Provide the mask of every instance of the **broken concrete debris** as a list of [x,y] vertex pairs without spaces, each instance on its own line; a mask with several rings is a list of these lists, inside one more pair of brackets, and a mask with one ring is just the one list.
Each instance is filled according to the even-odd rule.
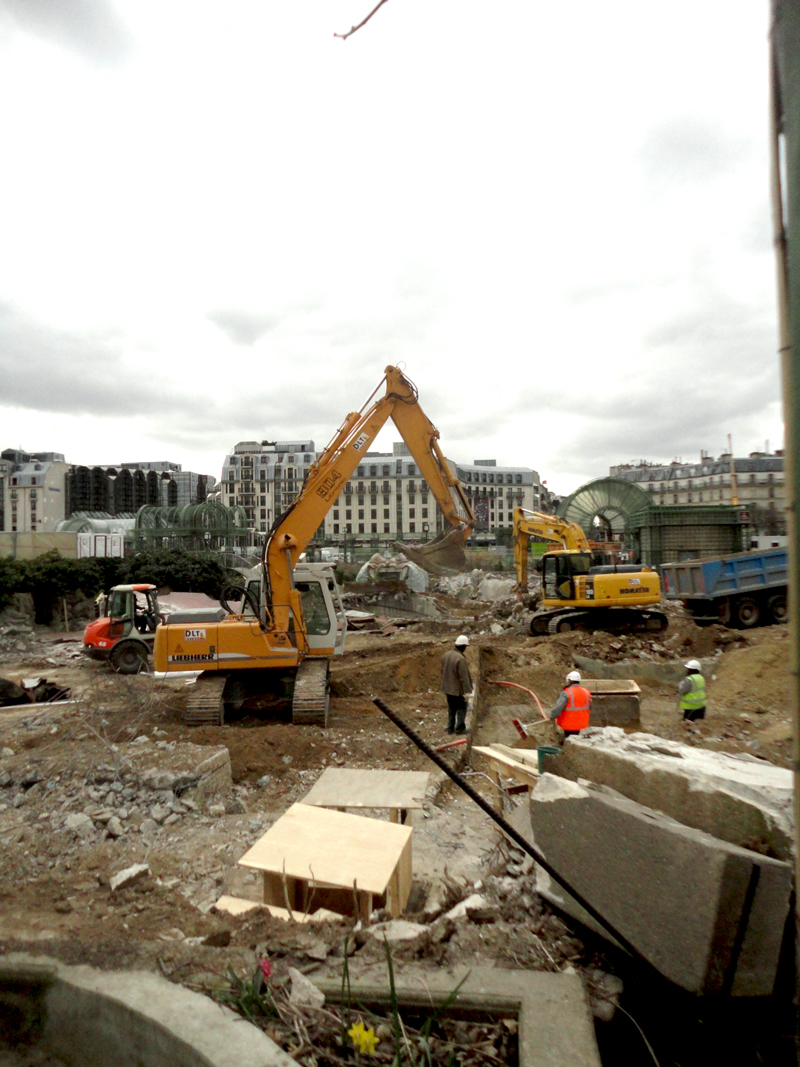
[[[564,879],[580,893],[666,977],[688,991],[699,994],[725,993],[735,996],[768,996],[773,989],[792,887],[791,866],[710,836],[604,788],[544,774],[531,795],[531,819],[536,846]],[[547,899],[598,932],[609,936],[572,898],[543,871],[537,867],[537,888]]]
[[544,757],[544,770],[572,780],[583,779],[611,787],[638,803],[662,812],[683,823],[734,844],[754,849],[784,860],[791,859],[793,827],[792,812],[792,772],[745,754],[715,752],[643,733],[626,735],[620,727],[586,729],[579,737],[568,738],[559,757]]
[[148,864],[135,864],[118,872],[110,878],[110,888],[113,892],[119,889],[128,888],[134,885],[150,875],[150,869]]

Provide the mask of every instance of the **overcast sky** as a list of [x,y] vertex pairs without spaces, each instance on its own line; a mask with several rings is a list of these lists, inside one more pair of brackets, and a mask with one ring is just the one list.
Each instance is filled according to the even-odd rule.
[[346,41],[333,38],[368,13],[372,0],[0,0],[2,255],[0,259],[0,446],[64,452],[69,462],[98,463],[167,459],[219,477],[223,456],[237,440],[313,437],[319,448],[376,387],[387,364],[403,362],[450,458],[533,466],[554,490],[567,493],[617,462],[719,454],[731,432],[736,454],[782,445],[768,193],[767,0],[676,0],[672,3],[510,0],[489,5],[448,0],[389,0],[363,29]]

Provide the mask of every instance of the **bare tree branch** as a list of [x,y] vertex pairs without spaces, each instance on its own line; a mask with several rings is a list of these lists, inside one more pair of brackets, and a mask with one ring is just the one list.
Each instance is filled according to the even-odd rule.
[[337,37],[343,40],[345,40],[364,26],[376,13],[382,5],[388,1],[386,0],[380,0],[377,4],[359,24],[354,26],[347,32],[343,34],[334,33],[334,37]]

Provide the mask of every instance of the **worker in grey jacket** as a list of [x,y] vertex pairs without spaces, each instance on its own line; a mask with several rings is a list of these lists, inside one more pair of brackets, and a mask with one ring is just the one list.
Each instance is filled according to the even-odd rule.
[[455,641],[455,648],[447,652],[442,658],[440,691],[446,695],[448,706],[448,717],[447,734],[462,734],[466,732],[465,722],[467,710],[467,698],[472,692],[472,683],[465,655],[470,640],[464,635],[459,635]]

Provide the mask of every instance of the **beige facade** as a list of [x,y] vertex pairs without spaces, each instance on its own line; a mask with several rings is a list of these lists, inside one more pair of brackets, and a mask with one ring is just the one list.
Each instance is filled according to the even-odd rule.
[[70,468],[60,453],[38,453],[30,454],[7,449],[0,459],[0,498],[2,502],[0,513],[0,532],[17,533],[51,533],[55,531],[57,524],[65,518],[66,476]]
[[652,464],[644,462],[610,467],[610,474],[633,482],[650,494],[655,505],[731,504],[735,495],[740,508],[751,512],[751,525],[758,528],[784,524],[785,501],[784,460],[782,452],[775,453],[751,453],[747,458],[733,458],[734,477],[731,471],[731,457],[726,453],[715,459],[704,454],[697,463]]
[[[334,542],[345,537],[426,540],[443,529],[444,518],[405,443],[397,442],[390,453],[367,453],[327,514],[319,533]],[[255,540],[264,535],[301,489],[317,456],[312,440],[270,443],[240,442],[225,459],[219,491],[222,504],[244,506]],[[537,473],[528,467],[499,468],[493,459],[465,465],[448,461],[480,516],[475,531],[481,534],[512,525],[512,509],[518,505],[533,511],[541,506],[542,490]]]

